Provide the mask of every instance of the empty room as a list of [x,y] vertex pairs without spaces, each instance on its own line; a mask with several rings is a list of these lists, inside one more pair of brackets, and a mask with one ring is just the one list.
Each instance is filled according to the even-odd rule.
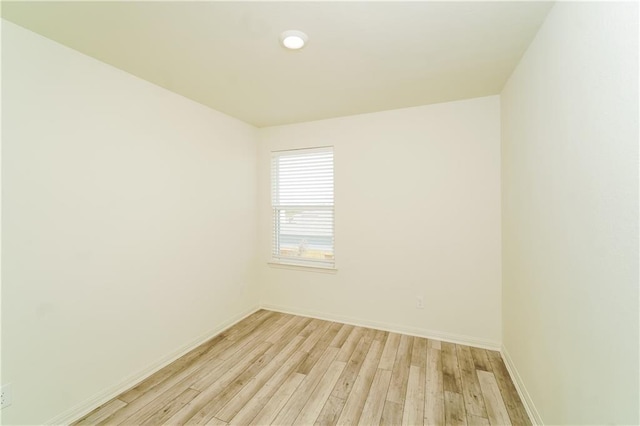
[[1,5],[1,304],[0,423],[4,425],[337,425],[640,425],[639,158],[639,6],[637,2],[417,1],[165,2],[3,1]]

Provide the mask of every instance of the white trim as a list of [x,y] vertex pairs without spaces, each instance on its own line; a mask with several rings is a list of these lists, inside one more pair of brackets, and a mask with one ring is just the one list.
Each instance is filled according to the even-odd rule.
[[314,268],[331,269],[335,269],[335,259],[328,260],[322,259],[306,258],[286,256],[282,256],[272,255],[271,260],[267,263],[276,264],[280,264],[298,266],[304,266]]
[[514,384],[532,423],[536,425],[544,425],[541,417],[516,368],[505,346],[502,344],[501,354],[511,379]]
[[[271,152],[271,165],[270,169],[271,181],[271,263],[279,263],[329,269],[335,269],[335,170],[333,145],[323,147],[290,149]],[[331,249],[334,259],[313,259],[282,254],[281,241],[285,235],[302,237],[308,231],[311,236],[331,237]],[[282,212],[288,213],[291,209],[305,211],[314,211],[319,214],[307,217],[299,223],[293,222],[293,228],[283,222]],[[290,204],[294,202],[303,204]]]
[[333,314],[329,314],[313,311],[280,306],[266,303],[262,303],[260,308],[284,313],[343,323],[347,324],[375,329],[431,339],[477,347],[491,350],[500,351],[501,346],[500,342],[463,335],[429,330],[420,328],[360,319],[356,318]]
[[293,263],[279,262],[274,260],[266,263],[271,267],[285,269],[299,270],[312,272],[336,274],[337,273],[337,269],[333,267],[305,264],[297,264]]
[[154,362],[147,368],[131,375],[119,383],[104,390],[50,420],[45,423],[47,425],[68,425],[78,420],[95,409],[136,385],[153,374],[227,329],[246,318],[260,309],[260,307],[255,306],[236,315],[224,322],[168,355]]
[[311,153],[320,152],[332,152],[335,146],[331,145],[328,145],[326,146],[312,147],[308,147],[292,148],[279,150],[271,151],[272,157],[281,155],[281,153],[285,153],[299,151],[303,151]]

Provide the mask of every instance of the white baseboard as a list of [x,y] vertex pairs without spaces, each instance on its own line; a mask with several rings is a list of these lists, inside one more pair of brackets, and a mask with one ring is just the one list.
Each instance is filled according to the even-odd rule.
[[46,423],[48,425],[67,425],[78,420],[93,410],[114,398],[142,381],[166,366],[220,333],[234,325],[260,309],[259,307],[255,306],[247,310],[236,315],[207,332],[170,354],[152,363],[146,368],[130,376],[119,383],[99,393],[55,417]]
[[518,372],[509,354],[504,345],[501,347],[501,353],[507,369],[526,410],[533,424],[538,425],[542,425],[544,424],[539,413]]
[[470,346],[499,351],[501,347],[501,343],[485,339],[468,336],[430,330],[414,327],[360,319],[346,316],[324,313],[263,303],[260,308],[290,314],[343,323],[358,326],[426,338]]

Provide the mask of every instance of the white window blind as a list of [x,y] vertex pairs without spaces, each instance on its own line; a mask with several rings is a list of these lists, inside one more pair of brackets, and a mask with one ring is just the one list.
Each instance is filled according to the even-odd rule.
[[272,253],[273,261],[281,263],[292,263],[311,266],[334,267],[334,176],[333,147],[272,152],[272,202],[273,220]]

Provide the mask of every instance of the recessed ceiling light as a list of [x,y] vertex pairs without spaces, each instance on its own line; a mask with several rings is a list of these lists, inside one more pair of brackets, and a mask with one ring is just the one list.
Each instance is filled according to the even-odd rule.
[[283,46],[288,49],[295,50],[302,49],[300,48],[304,47],[309,37],[304,33],[300,31],[294,30],[288,30],[283,32],[280,36],[280,40]]

